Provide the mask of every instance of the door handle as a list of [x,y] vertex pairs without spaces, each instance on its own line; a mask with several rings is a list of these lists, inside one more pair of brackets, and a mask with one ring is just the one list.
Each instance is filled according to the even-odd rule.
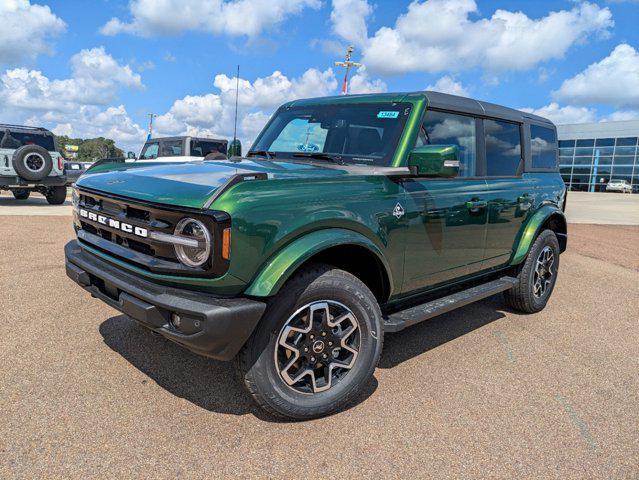
[[474,201],[470,201],[466,202],[466,207],[472,212],[476,212],[483,208],[487,207],[488,203],[487,201],[477,200],[472,200]]

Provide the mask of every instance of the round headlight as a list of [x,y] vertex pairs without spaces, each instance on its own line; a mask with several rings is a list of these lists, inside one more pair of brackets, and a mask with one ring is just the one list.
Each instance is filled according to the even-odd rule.
[[209,258],[211,251],[211,237],[209,231],[203,223],[195,219],[189,218],[185,218],[179,221],[175,230],[175,235],[197,241],[197,246],[191,246],[179,244],[174,245],[175,252],[180,262],[189,267],[198,267],[203,265]]

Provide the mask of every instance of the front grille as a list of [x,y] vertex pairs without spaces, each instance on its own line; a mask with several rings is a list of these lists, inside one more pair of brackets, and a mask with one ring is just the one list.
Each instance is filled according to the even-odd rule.
[[[79,201],[74,214],[76,228],[80,242],[118,259],[152,272],[170,275],[195,276],[220,276],[228,269],[228,261],[221,258],[221,231],[230,225],[230,217],[222,212],[172,208],[84,190],[78,190]],[[184,217],[195,218],[203,222],[210,231],[213,241],[212,256],[206,264],[198,268],[187,267],[179,262],[172,244],[139,235],[142,231],[173,234],[176,224]],[[111,220],[132,226],[130,233],[114,227]],[[85,216],[80,215],[79,211],[85,211]]]

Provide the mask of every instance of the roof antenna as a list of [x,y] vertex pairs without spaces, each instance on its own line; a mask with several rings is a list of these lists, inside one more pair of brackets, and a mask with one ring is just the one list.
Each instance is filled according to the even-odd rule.
[[235,110],[234,128],[234,132],[233,143],[235,144],[237,140],[236,134],[237,132],[237,127],[238,107],[239,85],[240,66],[238,63],[237,67],[236,88]]

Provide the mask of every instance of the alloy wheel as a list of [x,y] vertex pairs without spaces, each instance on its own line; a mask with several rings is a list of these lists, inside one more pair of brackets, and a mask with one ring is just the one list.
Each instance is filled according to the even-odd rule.
[[338,302],[327,300],[321,300],[306,305],[299,309],[286,321],[279,334],[275,348],[275,364],[280,376],[287,386],[300,393],[312,394],[328,390],[344,379],[355,364],[360,349],[361,331],[357,318],[349,308]]
[[39,172],[44,168],[45,164],[44,158],[40,154],[36,153],[30,153],[26,158],[24,162],[27,168],[33,172]]
[[546,294],[552,284],[554,273],[554,262],[555,264],[554,252],[550,246],[545,246],[540,253],[537,259],[535,266],[533,282],[533,293],[536,298],[541,298]]

